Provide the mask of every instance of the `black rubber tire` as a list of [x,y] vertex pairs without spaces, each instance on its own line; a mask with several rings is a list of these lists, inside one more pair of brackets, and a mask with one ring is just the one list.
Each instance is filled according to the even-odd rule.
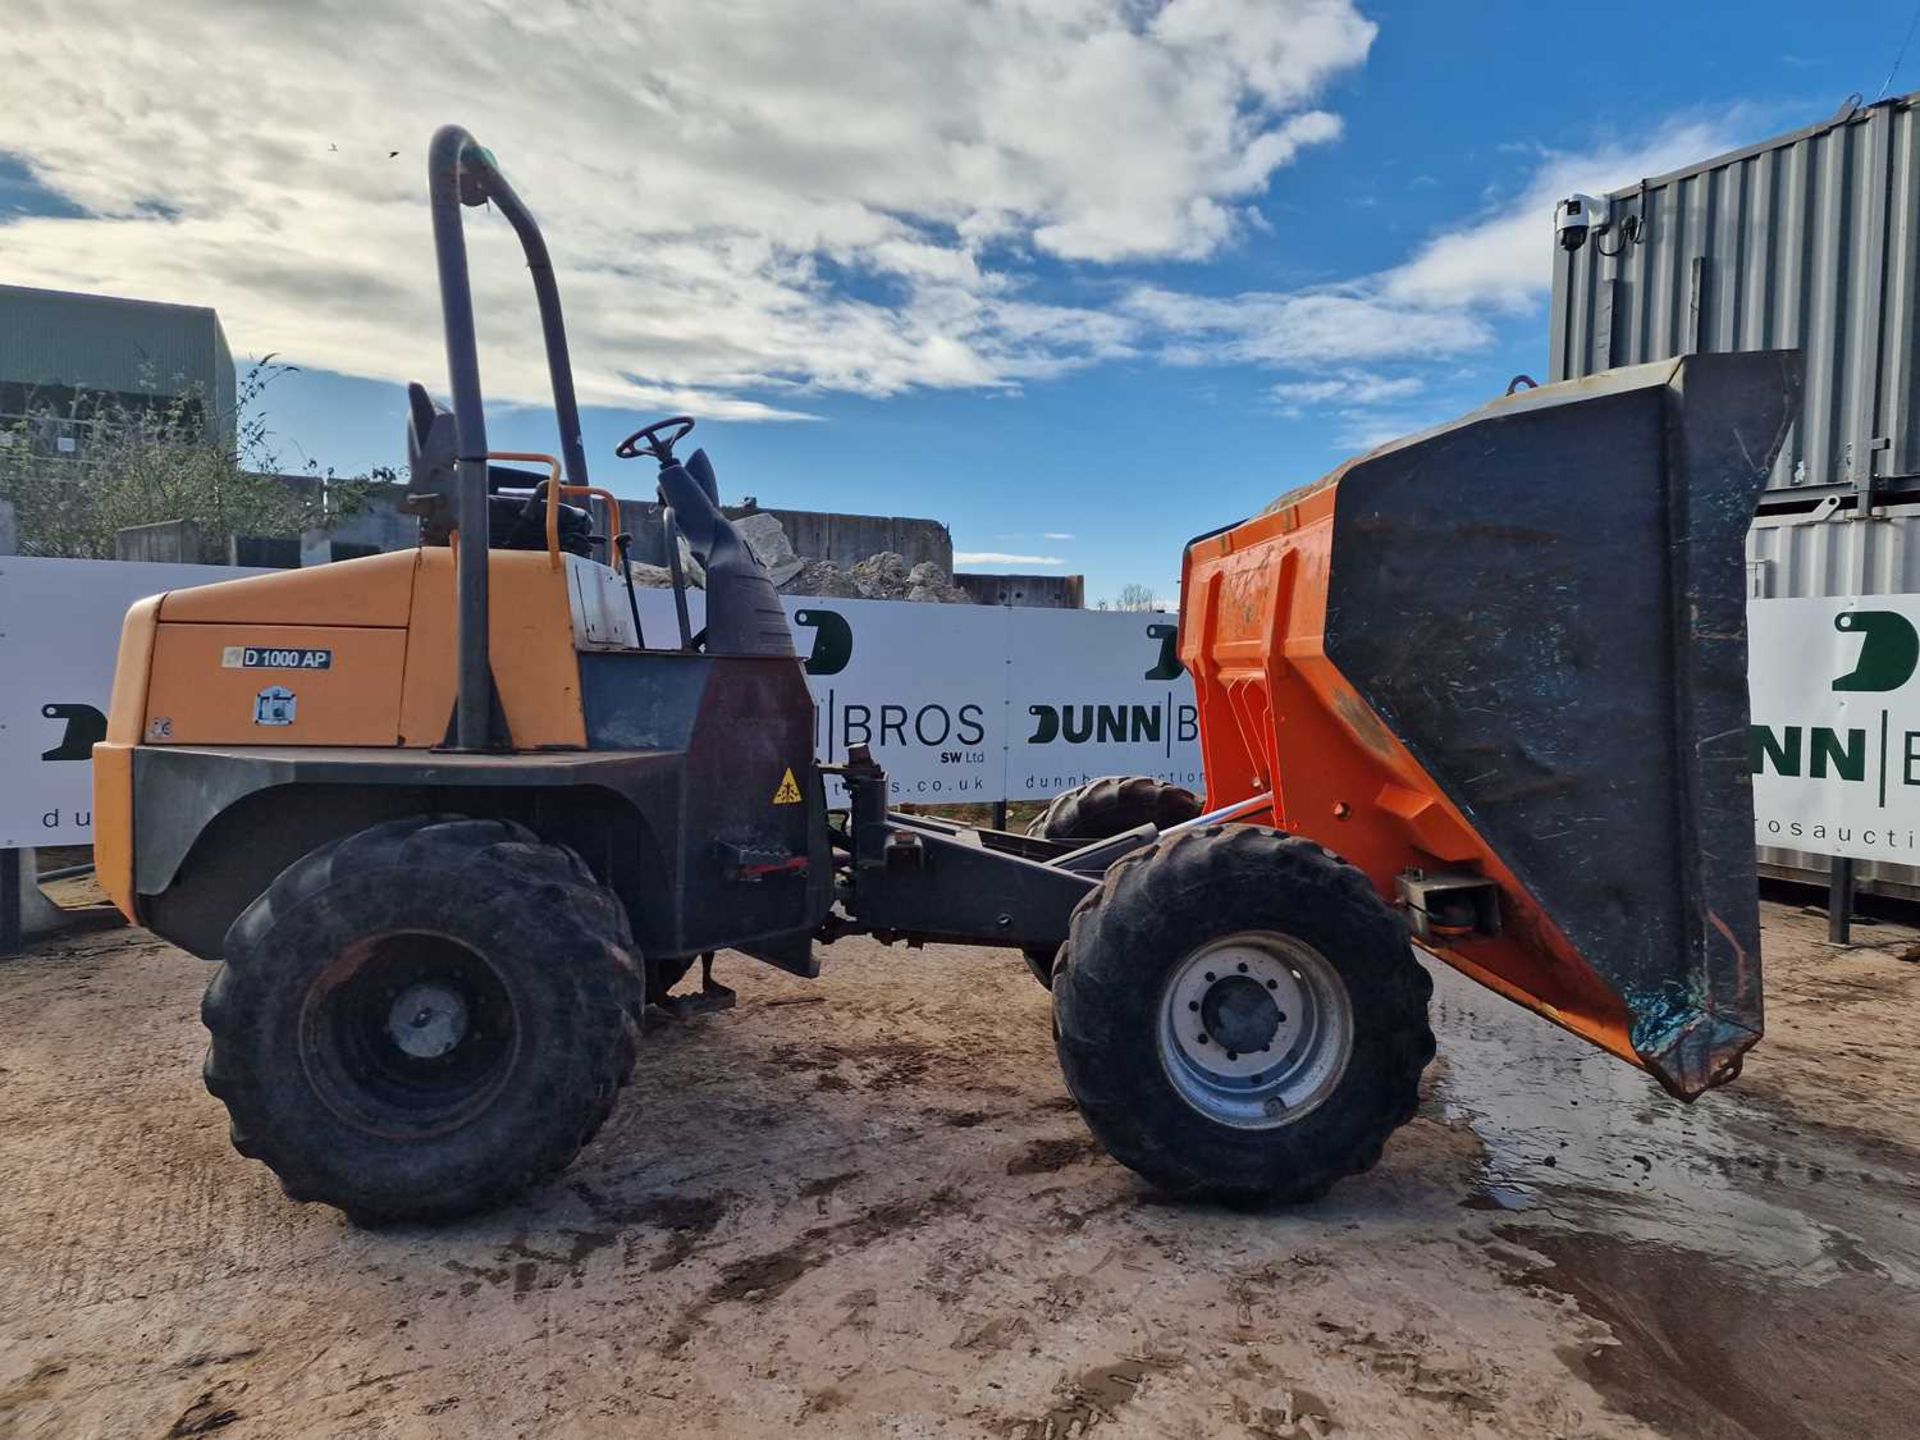
[[[633,1067],[644,983],[624,909],[575,854],[507,821],[425,816],[387,822],[322,846],[292,864],[237,918],[225,936],[223,963],[206,991],[201,1014],[211,1037],[204,1073],[208,1090],[228,1106],[235,1149],[273,1169],[290,1199],[333,1204],[359,1224],[446,1220],[498,1206],[562,1171],[602,1124]],[[474,1077],[434,1078],[394,1047],[369,1062],[367,1016],[376,1013],[389,976],[397,986],[422,954],[453,955],[478,984],[467,1025],[445,1060],[483,1066]],[[389,951],[370,951],[382,937],[421,937]],[[458,1049],[490,1039],[499,1054]],[[379,1071],[388,1061],[406,1074],[397,1081]]]
[[1028,826],[1028,835],[1057,840],[1078,839],[1087,842],[1108,838],[1147,823],[1163,829],[1195,818],[1202,813],[1202,800],[1191,791],[1164,781],[1140,776],[1099,778],[1054,797],[1047,809]]
[[[1076,909],[1052,986],[1057,1048],[1068,1087],[1092,1131],[1111,1155],[1171,1196],[1261,1206],[1316,1200],[1337,1180],[1372,1168],[1390,1134],[1416,1113],[1419,1077],[1435,1052],[1427,1015],[1432,979],[1413,957],[1405,925],[1360,872],[1314,843],[1263,827],[1227,824],[1178,835],[1119,861]],[[1186,1102],[1169,1080],[1157,1047],[1158,1012],[1164,986],[1185,955],[1210,940],[1244,931],[1277,931],[1307,943],[1326,959],[1348,991],[1353,1027],[1351,1056],[1333,1091],[1293,1122],[1271,1129],[1240,1128],[1217,1121]]]
[[[1202,800],[1191,791],[1150,777],[1113,777],[1099,778],[1056,796],[1045,810],[1029,824],[1027,834],[1040,838],[1089,842],[1108,838],[1150,823],[1161,829],[1190,820],[1202,813]],[[1042,985],[1050,988],[1058,950],[1037,948],[1022,951],[1029,969]]]

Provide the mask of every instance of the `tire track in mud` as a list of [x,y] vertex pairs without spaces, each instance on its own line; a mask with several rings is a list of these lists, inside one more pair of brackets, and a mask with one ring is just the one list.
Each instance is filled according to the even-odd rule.
[[810,1228],[794,1240],[774,1250],[745,1256],[721,1265],[719,1276],[699,1299],[685,1307],[660,1343],[660,1354],[671,1357],[681,1352],[714,1309],[727,1303],[770,1304],[810,1272],[842,1256],[887,1240],[897,1233],[965,1212],[964,1196],[955,1188],[943,1187],[927,1197],[878,1204],[849,1219]]

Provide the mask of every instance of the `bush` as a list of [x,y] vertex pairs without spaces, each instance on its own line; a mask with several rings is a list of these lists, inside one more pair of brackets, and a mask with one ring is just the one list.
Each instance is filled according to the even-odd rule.
[[[65,413],[41,407],[0,432],[10,442],[0,447],[0,498],[13,503],[21,553],[35,556],[112,559],[118,530],[180,519],[194,522],[209,536],[285,537],[328,528],[363,509],[373,484],[394,479],[390,469],[344,479],[310,461],[297,474],[318,484],[294,485],[286,482],[259,402],[271,382],[295,367],[274,364],[270,355],[251,366],[238,390],[241,420],[232,439],[205,426],[202,396],[186,394],[137,405],[117,396],[79,395]],[[85,437],[74,454],[49,453],[37,440],[50,427],[83,429]]]

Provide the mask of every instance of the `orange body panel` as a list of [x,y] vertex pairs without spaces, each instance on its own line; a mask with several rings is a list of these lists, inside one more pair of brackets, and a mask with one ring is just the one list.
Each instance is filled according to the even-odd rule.
[[[131,612],[123,636],[111,739],[122,742],[436,747],[445,735],[455,693],[454,550],[434,547],[222,582],[156,597]],[[516,749],[583,748],[585,736],[566,572],[553,569],[544,553],[493,551],[490,566],[492,667]],[[233,647],[331,650],[334,662],[324,670],[237,668],[222,663]],[[285,727],[255,727],[252,702],[261,689],[276,684],[296,692],[295,720]]]
[[[328,746],[432,748],[446,735],[455,695],[454,550],[425,548],[227,581],[143,599],[131,608],[123,627],[106,742],[96,747],[94,766],[96,863],[103,889],[133,919],[132,841],[132,755],[140,745]],[[585,729],[566,570],[553,568],[546,553],[494,551],[490,562],[492,667],[516,749],[584,749]],[[327,668],[248,667],[235,656],[247,649],[331,652]],[[270,686],[293,692],[291,724],[256,724],[256,700]]]
[[124,619],[108,717],[107,741],[95,746],[92,759],[95,868],[98,881],[111,900],[130,921],[138,922],[133,909],[132,841],[132,748],[140,742],[145,726],[145,702],[151,674],[153,640],[164,595],[156,595],[134,602]]
[[93,814],[93,855],[97,881],[119,911],[132,923],[139,923],[133,900],[132,746],[110,741],[96,744],[92,752]]
[[[494,550],[489,568],[491,665],[514,745],[519,750],[585,747],[586,737],[566,569],[551,567],[546,553]],[[399,732],[408,746],[440,745],[455,699],[455,551],[449,547],[421,549]]]
[[153,638],[162,604],[168,596],[156,595],[137,601],[130,608],[124,620],[111,697],[107,736],[110,742],[121,745],[134,745],[141,741],[145,730],[146,698],[151,672]]
[[416,551],[381,554],[324,566],[286,570],[170,592],[162,598],[160,618],[168,623],[213,623],[235,621],[267,625],[313,625],[405,628],[411,608]]
[[1631,1019],[1617,996],[1592,972],[1542,909],[1326,655],[1325,634],[1330,559],[1339,474],[1233,529],[1197,542],[1187,552],[1182,590],[1181,654],[1195,680],[1210,809],[1272,791],[1276,827],[1311,838],[1360,868],[1384,898],[1394,901],[1396,877],[1410,869],[1478,873],[1496,882],[1501,892],[1503,934],[1426,947],[1438,958],[1632,1063],[1641,1064],[1630,1041]]
[[[162,622],[155,637],[153,674],[148,688],[146,741],[154,744],[315,745],[391,746],[397,743],[403,669],[407,650],[407,631],[394,628],[230,623],[175,624]],[[241,665],[242,654],[297,656],[325,650],[331,662],[322,670],[287,665],[248,667]],[[289,723],[267,725],[257,716],[256,696],[272,688],[292,693]]]

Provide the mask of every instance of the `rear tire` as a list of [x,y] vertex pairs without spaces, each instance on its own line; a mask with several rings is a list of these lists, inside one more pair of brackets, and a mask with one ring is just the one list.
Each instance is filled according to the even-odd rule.
[[[1028,835],[1052,840],[1088,843],[1118,835],[1147,823],[1162,829],[1196,818],[1203,811],[1200,798],[1184,788],[1146,776],[1114,777],[1099,778],[1056,796],[1044,812],[1028,825]],[[1043,986],[1051,987],[1056,948],[1035,948],[1022,951],[1029,968]]]
[[1358,871],[1313,843],[1261,827],[1231,825],[1184,833],[1120,860],[1076,910],[1053,985],[1057,1047],[1066,1083],[1090,1128],[1112,1156],[1170,1195],[1258,1206],[1313,1200],[1339,1179],[1373,1167],[1388,1136],[1416,1113],[1419,1076],[1435,1052],[1426,1014],[1432,979],[1413,957],[1405,925]]
[[1163,829],[1196,818],[1202,811],[1200,797],[1181,787],[1145,776],[1116,777],[1099,778],[1054,797],[1047,809],[1028,826],[1029,835],[1055,840],[1079,840],[1089,842],[1110,837],[1147,823]]
[[382,824],[317,849],[288,867],[227,931],[223,963],[206,992],[201,1014],[211,1036],[205,1071],[206,1087],[229,1108],[235,1149],[270,1166],[291,1199],[335,1205],[357,1223],[446,1220],[496,1206],[544,1182],[566,1166],[603,1123],[633,1065],[643,985],[624,910],[577,856],[508,821],[418,817]]

